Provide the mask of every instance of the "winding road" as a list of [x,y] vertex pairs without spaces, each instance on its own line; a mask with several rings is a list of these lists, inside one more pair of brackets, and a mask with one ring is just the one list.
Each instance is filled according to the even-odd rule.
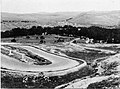
[[[80,68],[86,66],[86,62],[84,60],[78,59],[67,57],[65,57],[57,55],[44,51],[40,49],[38,49],[35,47],[34,47],[27,45],[22,45],[10,44],[11,45],[15,47],[20,47],[27,50],[32,52],[37,55],[39,55],[39,56],[44,58],[52,62],[52,64],[46,65],[31,65],[27,63],[21,62],[20,61],[15,59],[15,58],[10,57],[1,53],[1,67],[3,68],[10,69],[10,71],[15,71],[19,72],[17,71],[24,72],[36,72],[34,73],[44,72],[46,75],[51,76],[62,75],[72,72],[79,70]],[[83,62],[82,64],[77,61],[78,60],[79,60]],[[6,44],[9,45],[9,43],[5,43]],[[4,43],[2,43],[3,46],[4,44]]]

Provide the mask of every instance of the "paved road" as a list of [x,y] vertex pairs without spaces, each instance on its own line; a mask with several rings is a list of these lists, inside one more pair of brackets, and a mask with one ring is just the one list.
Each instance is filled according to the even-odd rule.
[[[4,68],[13,69],[11,70],[26,71],[38,72],[53,71],[62,71],[71,69],[77,67],[77,69],[81,67],[80,66],[82,67],[83,67],[83,64],[84,64],[85,67],[86,64],[84,60],[83,62],[85,63],[83,63],[82,66],[81,65],[78,61],[74,60],[73,60],[70,58],[64,57],[49,53],[39,49],[29,46],[25,46],[21,45],[23,46],[17,45],[19,46],[12,44],[14,46],[20,47],[28,50],[34,53],[35,54],[45,58],[46,59],[52,62],[52,64],[48,65],[31,65],[26,63],[20,62],[20,61],[13,58],[5,55],[3,54],[1,54],[1,66]],[[79,59],[80,60],[82,61],[83,60]]]

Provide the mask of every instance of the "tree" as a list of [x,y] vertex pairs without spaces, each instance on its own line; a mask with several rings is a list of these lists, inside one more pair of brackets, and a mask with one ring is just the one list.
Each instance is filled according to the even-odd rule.
[[44,36],[40,36],[41,41],[42,40],[46,38]]
[[30,39],[30,37],[28,36],[25,37],[28,39]]
[[40,42],[41,44],[46,42],[43,40],[46,38],[43,36],[40,37]]
[[10,41],[12,42],[16,42],[16,39],[15,38]]

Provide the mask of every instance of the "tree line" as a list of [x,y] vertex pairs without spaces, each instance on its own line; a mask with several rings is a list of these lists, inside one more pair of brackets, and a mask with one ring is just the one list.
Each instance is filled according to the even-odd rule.
[[76,27],[69,25],[64,25],[66,26],[61,27],[63,26],[47,27],[37,26],[33,26],[30,28],[29,29],[25,28],[15,28],[9,31],[1,32],[1,36],[2,38],[13,37],[23,36],[34,35],[39,35],[46,34],[46,35],[50,34],[54,34],[64,36],[68,36],[79,37],[83,36],[87,37],[91,39],[94,39],[94,43],[95,42],[102,40],[103,42],[112,43],[120,43],[120,29],[117,28],[111,29],[104,28],[95,26],[87,27]]

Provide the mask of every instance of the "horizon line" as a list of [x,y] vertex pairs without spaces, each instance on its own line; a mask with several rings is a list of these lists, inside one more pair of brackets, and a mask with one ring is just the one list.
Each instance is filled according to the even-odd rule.
[[120,10],[110,10],[106,11],[102,10],[104,11],[99,10],[101,11],[95,10],[90,10],[88,11],[64,11],[52,12],[48,12],[50,11],[46,12],[47,11],[44,12],[43,11],[39,12],[24,12],[26,13],[22,12],[13,12],[1,11],[1,13],[5,13],[14,14],[35,14],[42,13],[40,14],[44,13],[43,14],[46,13],[72,13],[72,12],[76,13],[74,12],[78,13],[82,12],[80,13],[85,12],[109,12],[116,11],[120,11]]

